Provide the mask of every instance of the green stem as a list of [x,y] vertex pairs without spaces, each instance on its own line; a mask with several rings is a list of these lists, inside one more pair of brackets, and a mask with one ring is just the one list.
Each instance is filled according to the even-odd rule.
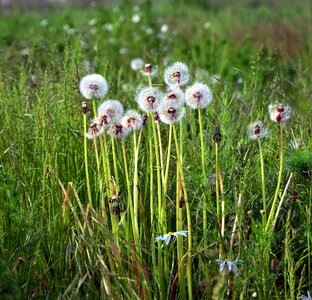
[[89,173],[88,164],[87,146],[87,139],[86,135],[87,131],[87,121],[86,114],[84,114],[84,151],[85,169],[86,177],[87,189],[88,199],[91,206],[92,208],[92,201],[90,185]]
[[139,149],[136,138],[136,134],[134,131],[133,135],[134,151],[134,168],[133,187],[133,201],[134,209],[133,214],[134,222],[134,227],[135,237],[136,243],[139,243],[139,234],[138,215],[138,209],[139,205],[138,196],[138,161]]
[[192,260],[191,256],[192,250],[192,237],[191,220],[190,205],[189,207],[188,197],[186,189],[184,177],[182,164],[179,146],[175,127],[173,124],[173,132],[176,150],[178,163],[179,172],[181,177],[181,181],[183,189],[183,193],[185,204],[187,217],[188,239],[188,253],[187,268],[188,298],[189,300],[193,299],[192,286]]
[[258,140],[259,149],[260,159],[261,177],[262,185],[262,192],[263,210],[263,217],[264,223],[263,221],[264,225],[267,219],[267,214],[266,199],[265,182],[264,164],[263,154],[262,149],[260,138],[256,139]]
[[172,135],[172,124],[170,124],[169,132],[168,145],[167,156],[166,165],[164,181],[164,194],[166,197],[167,191],[167,187],[169,172],[170,163],[171,153]]
[[[204,183],[205,186],[205,184],[207,175],[206,176],[205,156],[205,148],[204,143],[203,134],[202,115],[200,107],[198,110],[199,130],[200,139],[201,147],[201,157],[202,175],[202,179]],[[204,248],[208,247],[207,246],[207,199],[205,191],[203,194],[203,232]],[[204,189],[206,189],[206,188],[204,185]]]
[[272,229],[273,228],[272,219],[274,215],[275,211],[275,207],[277,203],[280,187],[282,178],[283,166],[283,123],[280,123],[280,163],[278,179],[277,187],[276,188],[274,197],[271,208],[269,216],[267,221],[265,230],[267,231],[271,228]]
[[[216,199],[217,217],[217,224],[218,222],[220,229],[221,227],[221,219],[220,204],[219,185],[219,172],[218,153],[218,144],[216,141],[215,146],[215,177],[216,195]],[[221,234],[220,230],[218,230],[218,234],[220,242],[219,253],[219,259],[221,256],[222,249],[221,242]]]

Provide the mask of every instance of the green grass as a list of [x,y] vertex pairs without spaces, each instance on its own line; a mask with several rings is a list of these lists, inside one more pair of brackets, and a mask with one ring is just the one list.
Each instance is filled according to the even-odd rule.
[[[311,167],[312,163],[311,122],[311,55],[312,37],[306,26],[311,23],[310,4],[284,6],[279,10],[269,4],[256,6],[218,5],[212,0],[208,9],[203,5],[191,5],[179,0],[175,6],[165,3],[140,6],[141,21],[137,25],[130,21],[135,9],[127,3],[116,8],[102,6],[35,12],[14,12],[0,18],[0,299],[73,298],[92,299],[250,299],[257,293],[257,299],[297,299],[311,289]],[[102,156],[97,166],[94,144],[88,139],[88,160],[92,208],[89,204],[85,169],[83,116],[81,112],[82,97],[78,89],[79,81],[84,75],[94,72],[104,75],[109,84],[108,98],[120,100],[126,109],[139,109],[135,101],[137,87],[148,84],[147,78],[130,69],[130,60],[138,56],[159,67],[159,73],[152,83],[165,90],[162,74],[169,62],[184,61],[190,69],[191,83],[196,79],[206,82],[213,91],[213,103],[201,112],[202,130],[198,118],[198,112],[187,108],[184,120],[173,128],[169,164],[168,184],[165,189],[161,176],[157,130],[153,131],[150,117],[142,131],[138,152],[134,152],[133,135],[124,140],[124,149],[120,140],[114,141],[116,160],[112,154],[112,140],[106,137],[107,152],[103,152],[104,144],[97,138],[97,152]],[[284,161],[277,204],[281,198],[290,175],[294,173],[273,231],[265,229],[262,211],[263,190],[258,143],[249,141],[245,128],[252,121],[263,119],[269,131],[268,138],[261,141],[264,166],[265,195],[269,214],[278,182],[280,150],[278,124],[270,121],[267,108],[277,98],[293,107],[293,115],[283,128],[283,145]],[[240,275],[220,273],[216,259],[241,259]],[[189,230],[189,238],[180,238],[163,247],[154,242],[155,237],[175,230]],[[216,150],[213,138],[216,124],[220,125],[222,140],[218,145],[219,193],[216,201],[216,189],[212,179],[215,172]],[[161,149],[166,167],[169,133],[169,126],[160,123]],[[138,235],[129,205],[133,200],[138,202]],[[225,231],[221,236],[219,225],[221,200],[225,205],[224,219]],[[165,22],[169,27],[168,33],[160,34],[160,27]],[[290,145],[296,138],[302,142],[297,150]],[[114,203],[108,200],[117,192],[122,193]],[[138,192],[133,194],[133,182],[138,182]],[[102,27],[109,23],[113,25],[112,32]],[[107,173],[107,161],[113,179]],[[151,27],[153,35],[145,31]],[[211,76],[218,76],[215,84]],[[135,155],[138,159],[135,173]],[[42,19],[48,23],[42,27]],[[203,27],[209,21],[210,28]],[[123,211],[116,215],[118,207]]]

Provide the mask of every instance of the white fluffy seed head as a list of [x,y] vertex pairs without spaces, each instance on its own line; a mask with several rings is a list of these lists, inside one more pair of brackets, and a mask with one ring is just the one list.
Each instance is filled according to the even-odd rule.
[[105,130],[103,126],[100,125],[96,119],[94,120],[93,120],[89,126],[87,133],[85,134],[88,139],[92,139],[97,137],[102,134],[103,134],[104,130]]
[[264,123],[261,121],[256,121],[249,124],[246,131],[248,136],[251,140],[255,140],[259,138],[266,138],[268,134],[268,130],[264,127]]
[[86,76],[81,79],[79,86],[80,93],[81,93],[83,97],[89,100],[93,98],[97,98],[100,99],[104,97],[107,93],[108,89],[108,85],[106,79],[102,76],[98,74],[92,74]]
[[180,121],[183,117],[185,113],[185,109],[183,105],[179,102],[174,100],[170,101],[163,100],[160,104],[157,110],[161,122],[168,124],[176,123]]
[[138,91],[136,95],[136,100],[140,108],[145,112],[155,112],[161,100],[162,96],[162,94],[158,88],[154,87],[146,87],[139,90]]
[[101,116],[105,115],[109,121],[110,125],[112,123],[119,122],[119,121],[122,117],[124,113],[124,109],[122,104],[117,100],[108,100],[104,102],[98,107],[98,115]]
[[165,83],[170,86],[172,85],[176,85],[181,86],[186,85],[189,81],[189,73],[187,65],[181,62],[176,62],[168,67],[165,71],[164,78]]
[[124,126],[120,123],[115,123],[117,124],[110,125],[107,131],[108,134],[114,138],[124,138],[128,136],[130,132],[128,128]]
[[143,69],[144,65],[144,61],[140,58],[134,58],[136,59],[132,59],[130,65],[132,70],[134,71],[138,71]]
[[139,131],[143,126],[143,121],[142,117],[137,111],[133,110],[128,110],[125,114],[121,120],[121,124],[129,130],[132,131]]
[[186,104],[193,109],[203,109],[207,107],[211,102],[213,98],[212,92],[211,91],[207,84],[197,82],[190,86],[186,89],[185,94]]
[[278,122],[278,123],[288,121],[286,120],[290,119],[292,110],[290,106],[282,104],[278,102],[269,105],[268,108],[268,109],[271,121]]
[[182,104],[186,103],[185,102],[185,98],[184,93],[178,86],[170,86],[168,89],[166,94],[165,94],[163,99],[166,101],[176,101]]

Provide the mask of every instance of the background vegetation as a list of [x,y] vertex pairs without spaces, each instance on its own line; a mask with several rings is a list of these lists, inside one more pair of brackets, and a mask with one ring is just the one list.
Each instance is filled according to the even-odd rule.
[[[137,56],[159,68],[159,75],[152,81],[163,89],[163,71],[170,62],[182,61],[189,66],[192,82],[199,80],[206,82],[213,89],[214,101],[203,113],[203,121],[207,175],[202,177],[200,144],[197,113],[188,109],[178,136],[182,153],[184,174],[192,221],[192,250],[188,253],[187,238],[178,240],[184,252],[191,254],[193,298],[201,299],[296,299],[311,288],[311,174],[312,154],[311,105],[312,101],[311,74],[312,39],[310,26],[312,19],[310,1],[268,1],[210,1],[159,1],[136,4],[128,2],[112,5],[97,4],[79,7],[42,6],[40,11],[19,6],[15,9],[7,8],[1,11],[0,36],[0,299],[39,299],[44,297],[66,299],[149,299],[182,298],[187,296],[182,284],[185,279],[179,277],[179,285],[175,280],[186,260],[177,260],[176,241],[162,248],[154,242],[154,237],[163,234],[156,225],[150,224],[149,130],[144,127],[139,157],[140,245],[135,244],[132,235],[123,230],[122,217],[129,214],[125,168],[121,144],[116,142],[121,197],[119,203],[123,212],[115,216],[109,201],[112,192],[106,189],[100,194],[97,168],[92,141],[88,143],[93,208],[88,207],[84,165],[82,101],[78,88],[80,77],[93,72],[103,74],[110,84],[107,98],[118,99],[128,108],[136,108],[135,95],[138,86],[147,85],[146,78],[130,69],[130,61]],[[257,119],[264,119],[270,136],[262,143],[265,167],[267,200],[272,203],[278,177],[279,147],[278,126],[269,121],[267,106],[277,99],[293,107],[293,116],[284,127],[284,145],[285,161],[280,193],[280,197],[292,172],[294,175],[273,234],[268,236],[264,232],[261,216],[262,202],[258,146],[246,136],[246,125]],[[224,238],[220,243],[215,215],[215,186],[211,180],[215,171],[214,144],[212,140],[216,123],[221,126],[222,140],[219,147],[219,165],[223,180],[222,196],[226,206],[226,229]],[[168,196],[166,197],[167,231],[176,231],[177,151],[172,147]],[[220,244],[226,248],[227,258],[243,260],[240,275],[220,273],[217,262]],[[203,197],[209,200],[206,243],[203,234]],[[132,142],[131,137],[125,141],[130,175],[133,167]],[[168,127],[160,124],[164,153],[167,149]],[[230,245],[235,216],[238,220],[234,244]],[[187,229],[186,212],[183,206],[183,229]],[[114,221],[120,230],[117,235],[112,232]],[[158,262],[164,262],[164,269],[156,268]],[[134,22],[133,15],[140,16],[139,22]]]

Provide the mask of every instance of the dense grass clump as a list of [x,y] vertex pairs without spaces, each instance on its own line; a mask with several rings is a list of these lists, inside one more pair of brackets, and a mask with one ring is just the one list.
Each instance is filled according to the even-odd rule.
[[[312,135],[311,122],[311,53],[312,37],[305,24],[311,24],[310,3],[281,7],[275,2],[258,5],[246,2],[244,7],[232,4],[198,1],[197,5],[178,1],[156,4],[148,2],[141,5],[96,6],[32,11],[7,11],[0,14],[0,299],[72,298],[89,299],[297,299],[311,289],[311,200]],[[93,89],[85,100],[78,89],[83,76],[94,73],[102,75],[109,86],[99,93],[94,82],[83,87]],[[109,99],[120,101],[124,118],[110,122],[98,105]],[[145,107],[142,91],[154,93]],[[162,102],[155,111],[151,103]]]

